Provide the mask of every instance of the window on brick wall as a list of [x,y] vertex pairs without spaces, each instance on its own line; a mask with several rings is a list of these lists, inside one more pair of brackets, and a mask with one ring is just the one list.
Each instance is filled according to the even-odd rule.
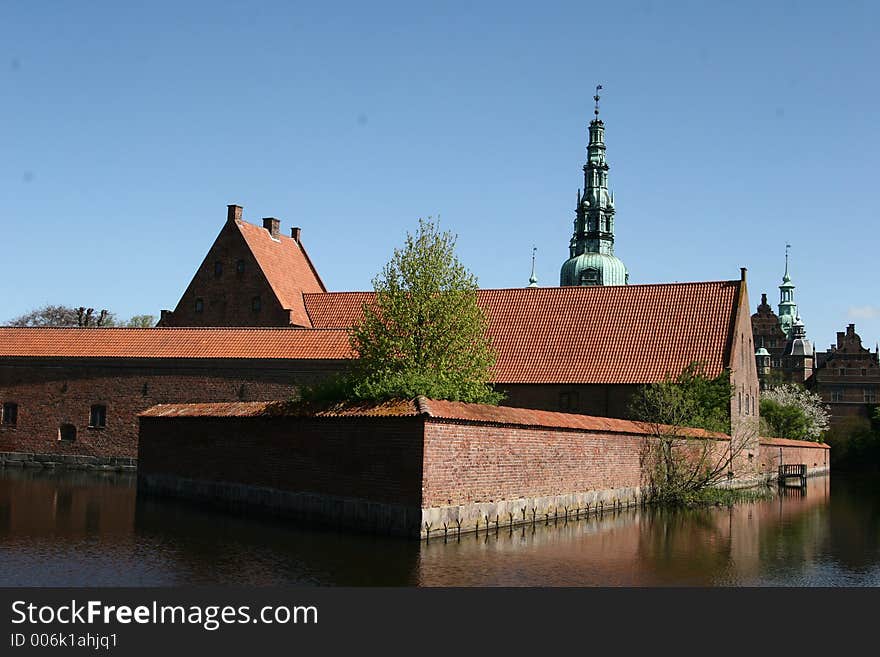
[[17,403],[7,402],[2,404],[2,424],[6,426],[16,426],[17,424],[18,407]]
[[255,312],[259,312],[261,309],[261,300],[259,296],[256,296],[252,298],[252,310]]
[[865,388],[863,392],[864,402],[869,403],[875,403],[876,399],[875,390],[872,388]]
[[195,301],[195,313],[199,313],[203,312],[204,307],[204,303],[202,298],[197,298]]
[[843,402],[843,390],[839,388],[836,388],[831,390],[831,402]]
[[59,440],[66,442],[72,442],[76,440],[76,427],[71,424],[62,424],[59,428]]
[[102,428],[106,427],[107,408],[106,405],[92,405],[90,411],[89,428]]
[[245,270],[245,262],[243,259],[239,259],[236,263],[236,272],[239,274],[243,274]]
[[223,270],[223,263],[220,261],[216,261],[214,264],[214,276],[219,278],[222,274]]

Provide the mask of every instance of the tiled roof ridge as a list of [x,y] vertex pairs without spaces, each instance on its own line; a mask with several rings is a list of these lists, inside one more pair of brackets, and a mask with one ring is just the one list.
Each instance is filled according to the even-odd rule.
[[326,285],[324,283],[317,269],[314,265],[303,243],[290,237],[285,238],[295,242],[296,242],[302,253],[306,261],[313,273],[317,281],[323,290],[323,293],[327,293]]
[[275,331],[322,332],[332,332],[345,331],[349,329],[338,327],[312,327],[290,326],[166,326],[140,327],[112,326],[93,327],[65,326],[20,326],[0,325],[1,330],[68,330],[99,331],[164,331],[169,332],[198,331],[207,332],[238,331],[260,331],[271,332]]
[[[708,281],[683,281],[650,283],[632,284],[617,286],[562,286],[530,287],[512,287],[478,288],[476,292],[503,291],[521,291],[532,294],[545,291],[572,290],[581,290],[588,289],[595,290],[627,288],[642,288],[676,286],[683,286],[733,284],[741,283],[740,279],[720,279]],[[331,295],[340,295],[375,294],[374,290],[337,290],[322,292],[304,292],[303,295],[316,296],[324,294]]]

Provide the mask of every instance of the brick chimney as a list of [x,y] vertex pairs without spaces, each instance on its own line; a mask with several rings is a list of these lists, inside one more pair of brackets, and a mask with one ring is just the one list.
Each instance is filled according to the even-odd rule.
[[227,205],[227,222],[241,221],[242,217],[242,206],[236,205]]
[[271,217],[263,218],[263,226],[270,234],[273,238],[278,239],[280,234],[280,220],[276,218]]
[[291,230],[291,237],[298,243],[300,243],[301,229],[300,227],[292,227]]

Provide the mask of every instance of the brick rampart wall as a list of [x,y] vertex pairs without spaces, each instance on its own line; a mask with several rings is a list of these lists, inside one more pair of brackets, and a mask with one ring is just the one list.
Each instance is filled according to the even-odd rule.
[[[549,514],[638,503],[641,490],[640,456],[645,435],[445,420],[426,416],[313,418],[277,416],[273,417],[141,417],[138,484],[143,491],[203,499],[210,498],[360,528],[415,536],[450,528],[471,531],[488,522],[527,521],[527,514]],[[784,463],[806,463],[812,475],[827,471],[827,448],[789,441],[781,444],[766,444],[735,468],[745,484],[775,476],[781,448]],[[720,450],[728,449],[728,440],[714,442]]]

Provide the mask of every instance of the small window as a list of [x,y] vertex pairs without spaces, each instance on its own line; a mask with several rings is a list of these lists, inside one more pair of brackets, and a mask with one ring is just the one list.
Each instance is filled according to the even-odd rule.
[[243,274],[245,270],[245,262],[243,259],[239,259],[236,263],[236,272],[239,274]]
[[867,370],[866,368],[862,368],[861,371],[861,376],[867,376]]
[[105,405],[91,405],[89,425],[90,428],[102,428],[106,427],[106,421],[107,409]]
[[71,424],[62,424],[59,428],[59,440],[65,442],[74,442],[76,439],[76,427]]
[[2,409],[2,424],[6,426],[17,426],[17,421],[18,405],[15,403],[8,402],[3,404]]
[[745,414],[748,415],[750,414],[751,406],[750,407],[751,402],[749,394],[746,394],[745,399]]
[[864,398],[864,402],[869,403],[875,403],[876,399],[875,392],[873,388],[865,388],[863,392]]
[[214,264],[214,276],[219,278],[222,274],[223,270],[223,265],[222,261],[216,261]]
[[252,310],[255,312],[259,312],[261,309],[261,300],[259,296],[256,296],[252,298]]
[[199,313],[203,312],[204,307],[204,303],[202,298],[197,298],[195,301],[195,313]]
[[831,402],[843,402],[843,391],[840,389],[833,389],[831,392]]

